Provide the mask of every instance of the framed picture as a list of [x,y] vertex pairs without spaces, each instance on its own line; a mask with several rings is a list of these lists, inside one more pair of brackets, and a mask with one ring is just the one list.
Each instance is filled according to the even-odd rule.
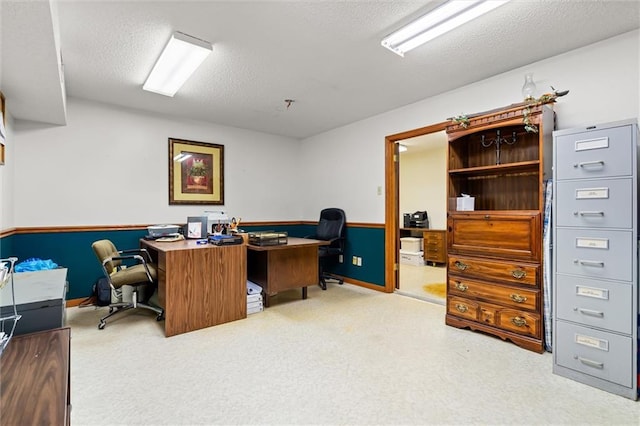
[[222,145],[169,138],[169,204],[197,204],[224,205],[224,146]]
[[0,165],[5,165],[5,146],[4,144],[6,136],[5,121],[5,100],[4,95],[0,91]]

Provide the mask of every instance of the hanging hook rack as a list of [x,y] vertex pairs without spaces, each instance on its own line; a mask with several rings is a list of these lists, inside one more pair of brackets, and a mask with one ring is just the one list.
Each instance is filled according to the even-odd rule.
[[517,136],[515,131],[512,132],[512,139],[510,140],[501,136],[501,131],[499,128],[496,132],[496,139],[486,140],[485,135],[481,135],[481,142],[483,147],[487,148],[491,146],[491,145],[495,145],[496,149],[496,165],[501,164],[501,157],[500,159],[501,151],[501,144],[514,145],[517,141]]

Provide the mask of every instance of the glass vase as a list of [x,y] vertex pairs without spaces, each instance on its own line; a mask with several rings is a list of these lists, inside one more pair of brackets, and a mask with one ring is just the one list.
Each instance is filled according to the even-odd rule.
[[535,99],[536,86],[533,80],[533,73],[526,73],[525,76],[525,80],[524,84],[522,88],[522,94],[525,101],[530,101]]

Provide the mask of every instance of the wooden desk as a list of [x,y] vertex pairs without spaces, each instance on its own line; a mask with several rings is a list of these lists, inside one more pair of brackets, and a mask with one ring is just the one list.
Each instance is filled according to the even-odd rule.
[[288,289],[302,288],[302,298],[307,299],[307,286],[319,284],[318,246],[329,245],[328,241],[301,238],[289,237],[286,245],[259,246],[247,245],[248,279],[261,286],[264,292],[264,306],[269,307],[269,296]]
[[160,304],[165,310],[165,333],[167,337],[232,321],[246,318],[247,302],[246,282],[247,276],[247,266],[246,245],[217,246],[210,244],[198,245],[194,239],[174,242],[161,242],[141,240],[141,247],[146,248],[158,267],[158,295]]
[[27,334],[13,337],[0,358],[0,425],[37,425],[41,424],[62,425],[70,425],[70,327]]

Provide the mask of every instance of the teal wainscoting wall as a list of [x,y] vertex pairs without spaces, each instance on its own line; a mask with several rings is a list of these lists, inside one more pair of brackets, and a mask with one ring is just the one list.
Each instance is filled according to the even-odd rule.
[[[31,258],[50,259],[62,267],[68,268],[67,279],[69,286],[67,300],[85,298],[91,294],[93,284],[102,274],[101,267],[91,248],[92,242],[102,239],[110,239],[120,250],[139,247],[139,239],[144,237],[147,233],[146,229],[122,229],[87,231],[67,231],[53,229],[49,231],[23,233],[19,230],[14,234],[0,238],[0,249],[1,257],[17,256],[19,262]],[[384,229],[380,227],[347,226],[344,263],[330,262],[325,266],[328,271],[345,277],[379,286],[384,287]],[[243,230],[250,232],[260,230],[286,231],[290,236],[301,237],[309,236],[315,234],[315,226],[308,224],[285,225],[242,226]],[[352,256],[360,256],[363,260],[362,266],[358,267],[351,262]]]

